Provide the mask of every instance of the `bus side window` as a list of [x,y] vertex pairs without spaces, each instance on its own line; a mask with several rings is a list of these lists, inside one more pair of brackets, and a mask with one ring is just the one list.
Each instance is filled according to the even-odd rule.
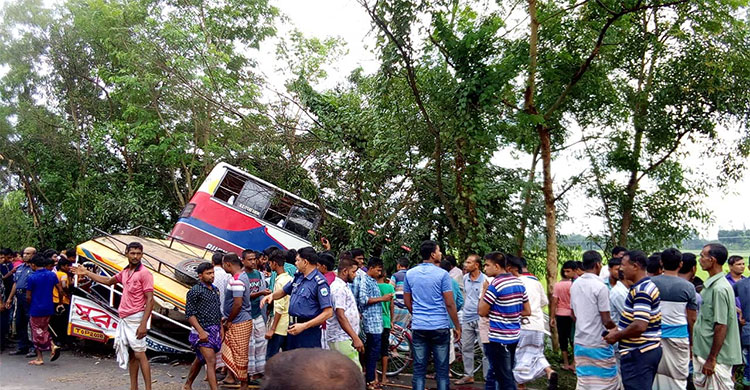
[[246,211],[253,215],[260,217],[264,214],[269,205],[274,193],[272,189],[266,187],[258,183],[251,179],[249,179],[244,184],[240,192],[237,196],[233,204],[234,206]]
[[233,205],[237,197],[241,191],[245,182],[246,182],[247,178],[230,170],[226,174],[222,181],[214,193],[214,197]]
[[310,231],[315,229],[319,219],[319,214],[317,210],[308,206],[301,204],[297,204],[290,210],[285,228],[303,237],[307,237]]
[[273,200],[264,217],[264,219],[278,226],[283,228],[286,223],[287,217],[294,203],[294,200],[285,196],[280,192]]

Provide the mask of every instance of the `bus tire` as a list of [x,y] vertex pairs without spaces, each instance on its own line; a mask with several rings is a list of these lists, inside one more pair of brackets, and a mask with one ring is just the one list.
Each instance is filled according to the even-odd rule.
[[199,280],[196,270],[197,266],[202,263],[209,262],[204,259],[196,259],[190,259],[184,260],[178,263],[175,267],[174,273],[175,277],[178,281],[191,286],[197,284]]

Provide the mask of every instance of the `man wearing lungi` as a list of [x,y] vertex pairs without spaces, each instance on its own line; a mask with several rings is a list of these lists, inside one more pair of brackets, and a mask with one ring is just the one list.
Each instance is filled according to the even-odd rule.
[[710,277],[704,282],[704,287],[701,293],[703,301],[693,332],[693,348],[694,382],[696,389],[711,389],[716,390],[733,389],[732,366],[742,364],[741,348],[734,293],[722,270],[724,264],[727,260],[728,254],[727,250],[722,244],[712,244],[705,245],[701,251],[699,262],[702,269],[708,272]]
[[606,329],[615,329],[615,324],[611,321],[610,310],[609,291],[604,283],[598,276],[602,267],[602,257],[597,251],[588,251],[583,254],[582,267],[585,273],[573,283],[570,290],[571,307],[575,324],[574,347],[577,382],[577,388],[581,390],[616,390],[619,386],[614,347],[603,341],[601,336]]
[[[225,337],[221,350],[222,358],[226,366],[234,377],[240,384],[240,389],[247,389],[249,350],[249,344],[253,328],[253,324],[251,312],[250,285],[249,279],[243,269],[242,263],[237,254],[229,252],[225,255],[223,261],[226,269],[231,275],[225,294],[224,309],[225,316],[224,325]],[[223,384],[232,384],[236,382],[226,379]]]
[[200,281],[189,290],[186,296],[186,306],[185,315],[188,321],[193,328],[189,335],[189,341],[196,354],[196,358],[193,362],[184,387],[189,390],[204,364],[206,365],[207,379],[211,390],[216,390],[218,386],[216,376],[216,352],[220,351],[224,333],[221,324],[221,307],[218,288],[213,285],[214,277],[214,271],[212,263],[206,262],[196,266],[196,272]]
[[53,261],[36,254],[31,262],[31,266],[34,273],[29,276],[27,286],[26,295],[19,298],[26,299],[29,309],[32,340],[36,353],[36,359],[29,362],[30,365],[43,365],[43,356],[42,351],[51,351],[51,361],[55,361],[59,356],[61,348],[52,343],[49,328],[49,322],[51,317],[55,312],[55,306],[52,299],[52,295],[53,291],[57,290],[58,294],[62,294],[62,288],[56,274],[45,268]]
[[129,369],[131,389],[138,389],[138,372],[141,371],[146,390],[151,390],[151,375],[149,363],[146,353],[146,336],[148,332],[148,324],[154,304],[153,294],[154,288],[153,275],[141,262],[143,254],[143,245],[138,242],[132,242],[125,247],[125,253],[129,263],[127,268],[110,278],[88,271],[85,267],[79,266],[74,269],[77,276],[85,276],[97,283],[109,286],[120,283],[123,289],[118,312],[120,319],[114,341],[117,360],[120,367]]
[[509,269],[513,276],[518,277],[526,289],[532,314],[521,319],[521,331],[516,353],[516,363],[513,370],[514,378],[520,390],[526,389],[525,383],[532,381],[545,374],[548,380],[548,390],[556,390],[558,386],[558,374],[554,371],[544,355],[544,339],[545,335],[549,336],[549,332],[545,329],[543,307],[547,306],[549,302],[541,282],[532,274],[528,272],[525,259],[507,255],[509,259]]
[[662,323],[662,342],[663,353],[657,371],[653,386],[653,390],[686,390],[689,372],[690,354],[690,337],[697,314],[697,306],[695,289],[691,282],[677,276],[682,263],[682,255],[676,248],[670,248],[663,251],[661,255],[661,260],[664,270],[662,275],[652,277],[652,281],[659,289],[661,301]]

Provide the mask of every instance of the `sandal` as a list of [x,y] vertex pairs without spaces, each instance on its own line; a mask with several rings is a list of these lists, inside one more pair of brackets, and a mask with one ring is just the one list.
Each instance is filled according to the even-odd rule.
[[466,376],[464,376],[464,377],[458,380],[454,381],[454,384],[457,385],[461,385],[472,384],[474,383],[474,379],[470,377]]
[[61,348],[57,346],[54,346],[52,349],[51,353],[51,357],[50,361],[53,362],[57,360],[60,356],[60,352]]
[[230,388],[240,388],[240,384],[237,382],[226,382],[224,379],[223,381],[221,381],[217,384],[221,387]]
[[548,390],[558,390],[558,381],[559,377],[557,372],[553,371],[550,375],[550,376],[548,380]]
[[28,362],[29,365],[34,365],[39,366],[44,364],[43,361],[33,360]]
[[382,389],[379,382],[374,381],[372,382],[367,383],[366,388],[368,390],[378,390]]

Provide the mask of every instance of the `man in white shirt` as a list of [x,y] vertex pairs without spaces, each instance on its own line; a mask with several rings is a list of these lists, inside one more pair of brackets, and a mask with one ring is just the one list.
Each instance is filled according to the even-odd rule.
[[597,252],[592,250],[583,253],[583,266],[584,274],[576,280],[571,287],[571,306],[575,321],[575,339],[574,349],[576,360],[577,388],[581,390],[616,390],[619,386],[614,348],[603,340],[602,334],[607,329],[612,329],[616,327],[610,316],[610,307],[609,292],[603,281],[597,276],[602,268],[601,255]]
[[[214,271],[214,280],[213,285],[217,287],[220,295],[220,302],[224,303],[224,296],[227,284],[229,282],[230,276],[224,269],[222,264],[222,260],[224,255],[221,251],[213,254],[212,259]],[[222,315],[225,316],[223,312],[223,305],[221,305]]]
[[519,389],[525,389],[525,383],[532,381],[546,374],[548,381],[548,389],[557,389],[558,383],[558,375],[551,367],[544,355],[544,336],[551,334],[545,327],[544,315],[542,308],[549,304],[544,288],[538,279],[527,270],[525,259],[506,254],[509,265],[508,269],[512,274],[520,279],[526,289],[532,314],[527,317],[523,317],[521,321],[521,331],[516,353],[516,363],[512,373]]
[[357,307],[357,303],[351,290],[347,284],[353,281],[359,268],[357,262],[350,258],[343,258],[339,261],[338,274],[330,286],[334,315],[326,321],[326,339],[330,349],[341,353],[350,359],[361,369],[358,352],[364,354],[364,345],[358,335],[360,328],[359,324],[360,316]]

